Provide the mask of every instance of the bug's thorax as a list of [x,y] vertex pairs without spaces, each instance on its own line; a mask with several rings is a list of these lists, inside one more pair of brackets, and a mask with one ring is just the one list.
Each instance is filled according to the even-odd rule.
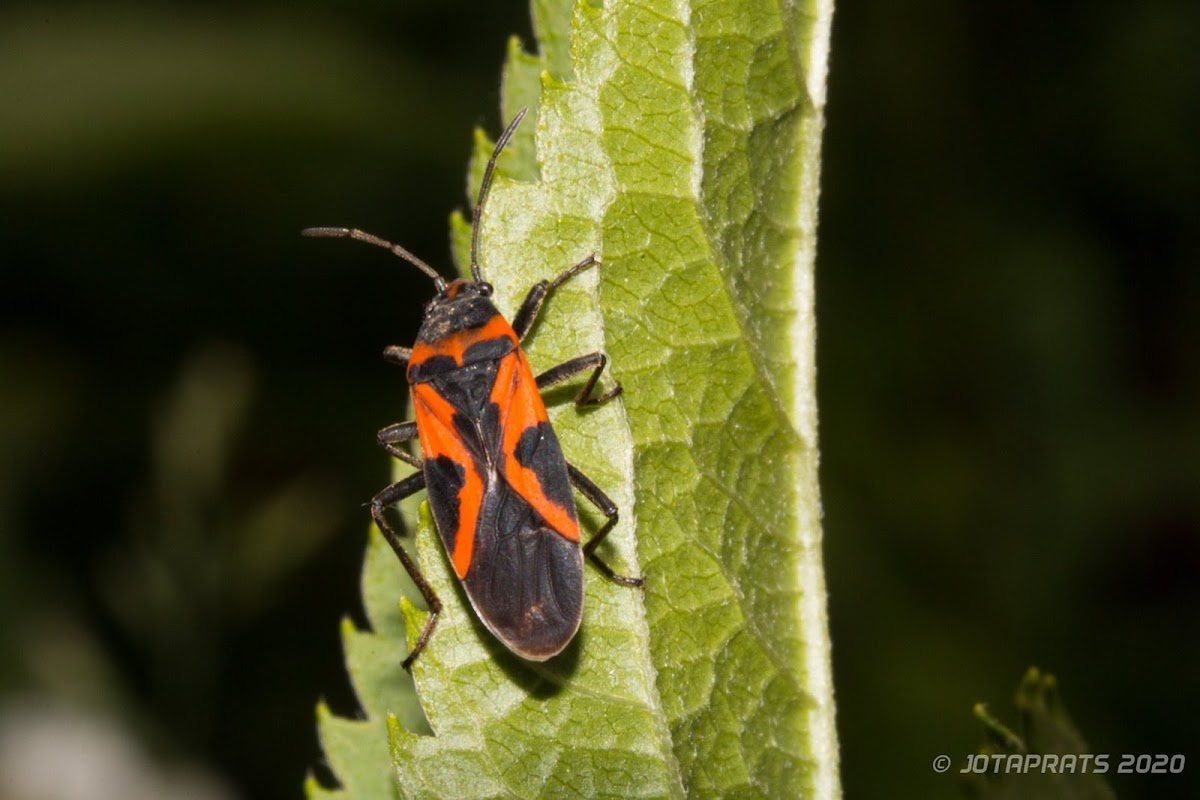
[[458,279],[452,282],[427,304],[424,320],[416,338],[408,368],[409,383],[426,382],[439,375],[483,362],[496,361],[519,347],[519,341],[511,326],[498,311],[491,300],[492,288],[489,284]]

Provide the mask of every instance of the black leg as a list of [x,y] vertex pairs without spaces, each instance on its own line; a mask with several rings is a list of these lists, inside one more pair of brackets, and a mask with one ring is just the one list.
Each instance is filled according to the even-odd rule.
[[541,281],[533,286],[527,294],[519,309],[513,319],[512,326],[519,340],[523,340],[536,318],[549,290],[549,282]]
[[404,670],[410,670],[414,660],[425,647],[432,633],[442,608],[440,601],[432,587],[426,580],[415,563],[408,555],[401,543],[399,534],[385,516],[385,509],[425,488],[425,477],[423,472],[417,472],[398,482],[391,484],[373,497],[370,504],[372,517],[422,595],[429,609],[430,615],[412,651],[402,663]]
[[593,254],[567,270],[550,282],[542,281],[531,288],[513,320],[512,326],[517,335],[519,340],[523,340],[536,319],[541,307],[549,293],[586,268],[601,263]]
[[607,517],[607,522],[583,545],[583,552],[608,579],[623,585],[633,587],[643,586],[643,579],[618,575],[594,553],[595,549],[607,536],[618,521],[618,509],[615,503],[594,483],[577,468],[568,463],[567,468],[570,481],[581,493]]
[[379,445],[393,456],[406,463],[419,469],[423,466],[422,460],[398,446],[402,443],[412,441],[418,437],[418,432],[415,420],[390,425],[377,432],[377,441]]
[[623,390],[619,383],[607,392],[595,397],[590,396],[607,362],[606,355],[597,352],[574,358],[560,364],[537,376],[536,381],[539,390],[551,386],[585,370],[592,369],[593,371],[587,382],[574,401],[577,406],[591,406],[598,405],[620,395]]

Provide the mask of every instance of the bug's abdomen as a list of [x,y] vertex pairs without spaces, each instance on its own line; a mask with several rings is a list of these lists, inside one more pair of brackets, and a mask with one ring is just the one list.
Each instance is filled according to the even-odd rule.
[[565,460],[525,356],[518,348],[494,360],[478,362],[447,371],[411,386],[430,502],[442,541],[476,611],[487,627],[512,650],[533,661],[547,658],[561,651],[574,635],[580,623],[583,600],[582,554],[577,516]]
[[582,552],[578,543],[566,539],[547,526],[539,513],[506,483],[498,482],[487,493],[475,542],[475,556],[472,566],[462,581],[473,607],[487,628],[511,650],[530,660],[543,660],[557,654],[571,641],[580,625],[583,603],[583,573]]

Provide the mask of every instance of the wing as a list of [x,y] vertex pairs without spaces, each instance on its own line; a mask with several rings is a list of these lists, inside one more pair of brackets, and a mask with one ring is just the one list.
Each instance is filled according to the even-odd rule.
[[471,439],[463,437],[465,418],[429,383],[412,384],[412,397],[424,463],[428,497],[438,530],[459,579],[465,576],[473,560],[474,542],[486,489],[487,475]]
[[555,433],[549,422],[544,404],[537,388],[536,381],[522,351],[517,350],[504,357],[498,366],[490,400],[499,411],[500,453],[497,460],[501,465],[502,479],[544,519],[547,526],[566,539],[578,543],[580,535],[573,496],[563,454]]
[[463,581],[470,601],[487,628],[511,650],[529,660],[544,660],[562,651],[574,636],[580,625],[583,603],[583,574],[582,551],[578,543],[564,538],[546,525],[541,515],[506,483],[498,481],[489,488],[476,538],[473,562]]
[[583,573],[579,526],[564,457],[524,354],[517,349],[497,360],[489,397],[474,420],[435,383],[414,383],[412,390],[431,506],[440,534],[455,569],[479,618],[507,647],[528,660],[543,660],[561,652],[577,631],[582,616]]
[[500,445],[493,459],[499,468],[497,479],[489,484],[477,534],[475,563],[463,582],[481,619],[512,650],[530,660],[541,660],[557,654],[571,641],[580,624],[583,601],[582,555],[576,511],[564,457],[524,353],[518,349],[500,359],[489,400],[496,412],[497,436],[484,436]]

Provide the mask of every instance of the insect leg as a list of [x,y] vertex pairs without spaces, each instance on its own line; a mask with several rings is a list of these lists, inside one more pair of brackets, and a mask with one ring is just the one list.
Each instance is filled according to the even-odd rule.
[[549,293],[586,268],[602,263],[593,253],[551,281],[542,281],[536,284],[531,288],[521,306],[513,318],[512,326],[517,335],[519,340],[523,340],[536,319],[542,305]]
[[593,371],[587,382],[574,401],[577,406],[591,406],[598,405],[620,395],[624,388],[618,383],[610,390],[596,397],[590,396],[607,362],[606,355],[596,352],[568,360],[538,375],[536,381],[539,390],[560,382],[574,375],[589,369]]
[[398,445],[418,438],[418,433],[415,421],[407,421],[386,426],[377,433],[377,441],[380,446],[393,456],[406,463],[419,469],[423,464],[422,460],[403,449]]
[[423,472],[418,472],[383,489],[372,498],[370,505],[372,517],[422,595],[429,609],[430,614],[412,651],[402,663],[404,669],[409,671],[415,658],[424,648],[432,633],[442,608],[440,600],[415,563],[406,552],[400,541],[400,535],[385,516],[385,509],[425,488],[425,477]]
[[577,468],[567,462],[567,468],[570,481],[581,493],[607,517],[607,522],[583,545],[583,552],[608,579],[623,585],[633,587],[643,586],[643,579],[618,575],[594,553],[595,549],[606,537],[618,521],[618,509],[615,503],[593,482]]

